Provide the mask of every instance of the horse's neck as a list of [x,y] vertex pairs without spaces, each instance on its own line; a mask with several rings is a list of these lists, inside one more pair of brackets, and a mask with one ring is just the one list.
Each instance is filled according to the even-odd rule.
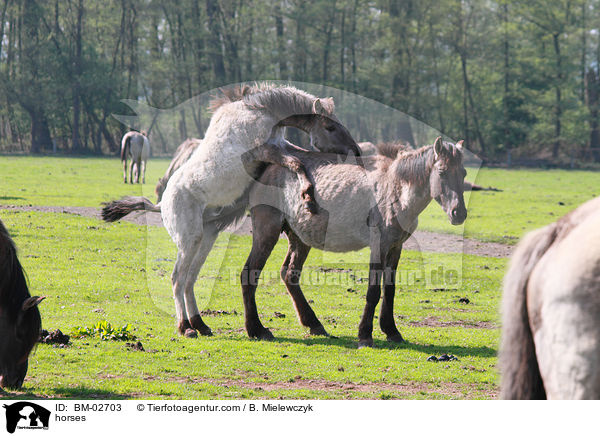
[[293,115],[286,118],[280,121],[277,126],[285,127],[285,126],[297,128],[309,134],[314,124],[315,115],[309,114],[301,114],[299,115]]
[[428,206],[432,199],[430,192],[428,176],[421,179],[413,180],[407,180],[398,170],[397,160],[393,162],[387,169],[380,180],[378,189],[379,203],[385,207],[385,214],[390,222],[398,221],[404,229],[407,229],[417,222],[418,215]]

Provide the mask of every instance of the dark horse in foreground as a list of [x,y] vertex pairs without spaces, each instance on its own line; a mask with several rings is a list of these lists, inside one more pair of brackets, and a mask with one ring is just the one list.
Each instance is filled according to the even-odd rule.
[[519,244],[513,256],[504,281],[503,310],[503,333],[499,360],[502,372],[501,395],[502,399],[600,399],[600,197],[589,201],[556,222],[528,234]]
[[41,317],[37,306],[45,297],[30,297],[25,276],[17,255],[17,250],[4,225],[0,220],[0,387],[17,389],[21,387],[28,368],[28,357],[34,345],[38,341],[41,329]]
[[269,166],[251,190],[249,199],[251,211],[253,240],[252,249],[241,275],[245,314],[245,326],[249,336],[262,339],[271,339],[274,335],[260,323],[255,298],[258,278],[278,239],[281,231],[285,232],[289,241],[288,252],[281,269],[281,276],[291,296],[302,325],[310,328],[311,334],[328,335],[305,298],[299,286],[302,269],[311,247],[337,252],[354,251],[367,246],[371,247],[369,282],[365,306],[358,334],[359,346],[373,346],[372,336],[374,312],[380,298],[382,280],[384,288],[383,301],[379,320],[381,328],[391,342],[404,341],[393,320],[393,307],[396,269],[400,258],[402,245],[416,229],[419,215],[434,198],[441,206],[454,226],[463,223],[467,215],[463,195],[465,170],[462,161],[462,141],[456,144],[445,143],[438,137],[434,144],[417,150],[380,150],[379,154],[363,157],[364,167],[338,161],[338,155],[310,154],[302,160],[315,179],[315,193],[320,212],[311,215],[301,207],[300,186],[294,174],[280,166]]

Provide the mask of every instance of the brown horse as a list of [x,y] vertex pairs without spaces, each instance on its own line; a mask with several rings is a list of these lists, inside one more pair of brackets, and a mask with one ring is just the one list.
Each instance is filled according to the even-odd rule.
[[462,163],[462,141],[456,144],[445,143],[438,137],[434,144],[417,150],[380,150],[376,154],[362,158],[364,167],[347,163],[340,163],[337,156],[310,153],[303,161],[315,180],[315,189],[319,210],[317,214],[310,215],[300,206],[298,192],[300,187],[293,174],[280,167],[270,166],[249,192],[253,234],[252,249],[241,274],[242,289],[245,308],[245,326],[249,336],[262,339],[272,339],[272,333],[261,324],[256,306],[255,295],[258,278],[282,231],[286,233],[289,241],[288,253],[281,269],[281,276],[292,298],[301,324],[309,328],[311,334],[328,335],[305,298],[299,285],[303,265],[312,247],[335,252],[355,251],[369,245],[371,249],[369,283],[365,307],[358,334],[359,346],[373,346],[372,336],[374,312],[380,298],[382,279],[384,284],[384,293],[379,325],[391,342],[404,341],[393,320],[393,303],[395,291],[395,275],[403,244],[417,227],[419,215],[434,198],[441,206],[454,226],[461,224],[467,217],[463,196],[463,182],[466,172]]
[[503,331],[500,355],[500,365],[502,372],[501,396],[505,399],[600,399],[600,196],[586,203],[556,222],[528,234],[519,244],[514,254],[504,281],[503,310]]
[[28,357],[34,345],[38,341],[41,329],[41,317],[37,306],[45,297],[30,297],[25,276],[17,255],[16,248],[5,227],[0,220],[0,387],[17,389],[21,387],[28,368]]

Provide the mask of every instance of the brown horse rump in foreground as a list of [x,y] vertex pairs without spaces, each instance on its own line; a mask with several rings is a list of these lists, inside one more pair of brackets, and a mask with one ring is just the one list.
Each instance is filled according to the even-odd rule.
[[16,247],[3,223],[0,220],[0,387],[17,389],[22,386],[28,367],[28,357],[34,345],[38,341],[41,329],[41,317],[37,306],[45,297],[30,297],[27,285],[27,281],[17,255]]
[[503,333],[500,354],[500,364],[502,373],[501,398],[509,399],[600,399],[600,197],[589,201],[556,222],[526,235],[517,247],[504,280],[503,311]]
[[253,234],[252,250],[242,271],[241,278],[245,310],[245,323],[248,336],[263,339],[271,339],[273,334],[260,323],[255,297],[258,278],[282,231],[286,233],[289,243],[288,252],[281,269],[281,276],[291,296],[301,323],[310,329],[311,334],[328,335],[305,298],[299,285],[303,265],[312,246],[326,251],[343,252],[358,250],[367,246],[371,247],[369,282],[365,306],[358,334],[359,346],[373,346],[372,336],[374,312],[380,298],[382,281],[384,292],[380,318],[380,327],[390,341],[399,342],[404,341],[393,320],[393,303],[395,292],[395,275],[403,244],[417,227],[419,215],[433,198],[440,204],[454,226],[463,223],[467,215],[463,197],[463,181],[466,173],[462,161],[462,141],[456,144],[442,142],[441,137],[436,139],[435,144],[415,150],[397,152],[394,158],[379,154],[363,158],[363,166],[339,161],[339,156],[309,153],[302,160],[315,179],[315,192],[319,209],[317,214],[310,214],[302,207],[298,193],[301,187],[293,173],[278,166],[269,166],[249,194]]

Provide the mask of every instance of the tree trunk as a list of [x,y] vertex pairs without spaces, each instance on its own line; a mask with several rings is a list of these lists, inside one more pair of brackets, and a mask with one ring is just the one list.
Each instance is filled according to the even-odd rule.
[[503,104],[503,145],[506,150],[510,150],[513,146],[510,137],[510,129],[509,122],[510,118],[509,107],[510,81],[510,76],[509,49],[510,51],[508,32],[508,4],[504,2],[502,10],[502,23],[504,28],[503,35],[504,73],[504,90],[502,102]]
[[307,57],[305,41],[305,30],[304,21],[301,16],[301,7],[297,5],[296,28],[296,34],[294,56],[294,69],[293,74],[294,80],[305,81],[308,79],[306,75],[307,71]]
[[276,32],[277,46],[278,55],[279,63],[279,78],[282,80],[288,80],[287,61],[288,53],[286,53],[285,45],[284,32],[283,15],[282,17],[281,5],[279,1],[277,1],[274,6],[274,12]]
[[75,32],[75,54],[73,62],[72,94],[73,102],[73,118],[72,141],[72,147],[73,151],[77,152],[81,151],[80,126],[80,80],[82,72],[82,32],[83,10],[83,0],[79,0],[77,7],[77,20]]
[[600,162],[600,139],[599,122],[600,84],[600,78],[597,72],[591,68],[587,72],[585,79],[586,97],[586,101],[590,114],[590,139],[589,144],[595,162]]
[[562,70],[562,65],[559,38],[561,34],[555,33],[553,36],[553,42],[556,59],[556,73],[555,96],[555,139],[552,151],[552,157],[554,158],[558,157],[558,153],[560,148],[561,136],[561,120],[562,112],[561,91],[562,79],[563,75]]
[[219,24],[219,19],[220,7],[217,0],[206,0],[206,6],[209,32],[208,43],[209,54],[212,62],[214,77],[215,75],[215,84],[223,84],[227,82],[221,42],[221,30]]
[[31,122],[31,153],[35,154],[40,153],[44,150],[52,148],[52,142],[47,120],[44,114],[40,111],[34,111],[36,110],[30,112]]

